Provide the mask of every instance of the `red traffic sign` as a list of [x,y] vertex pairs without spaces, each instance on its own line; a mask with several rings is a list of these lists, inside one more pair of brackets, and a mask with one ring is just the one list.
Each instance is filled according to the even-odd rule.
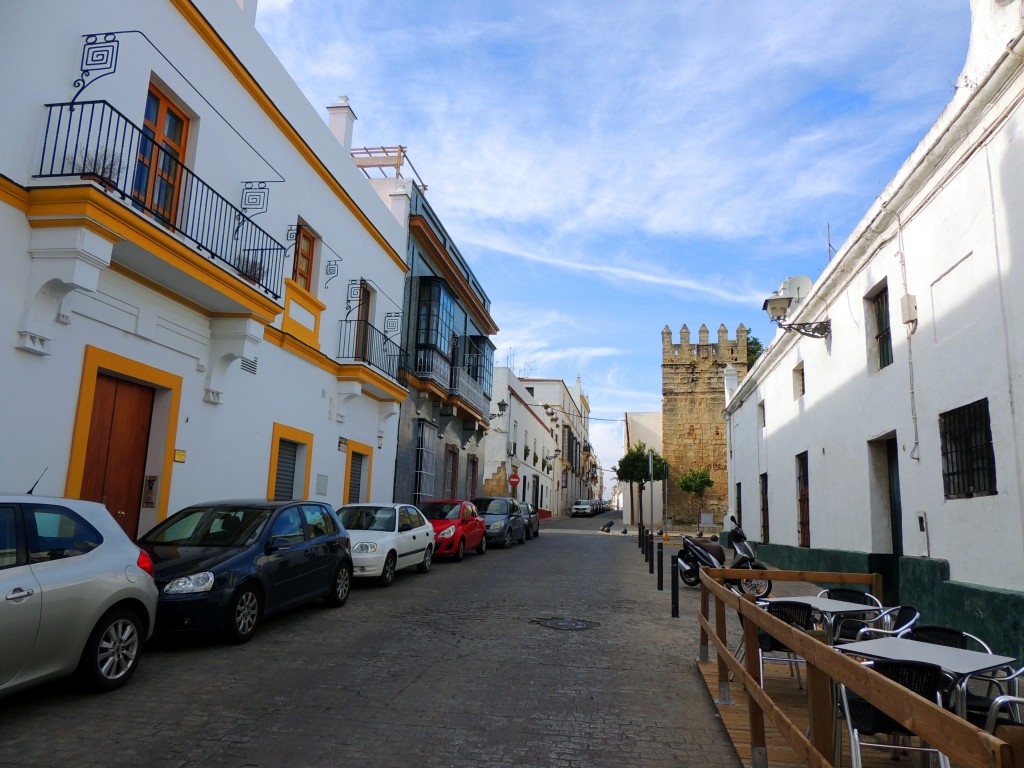
[[508,481],[510,485],[514,487],[518,485],[520,481],[520,476],[516,473],[514,473],[509,476]]

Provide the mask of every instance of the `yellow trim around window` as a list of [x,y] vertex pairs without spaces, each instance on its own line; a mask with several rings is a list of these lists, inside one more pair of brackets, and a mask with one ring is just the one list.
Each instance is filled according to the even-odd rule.
[[308,499],[313,446],[313,434],[290,426],[274,422],[268,475],[267,500],[274,500],[276,488],[277,465],[280,439],[284,439],[306,446],[306,459],[301,498]]
[[157,515],[158,522],[166,517],[172,477],[174,450],[183,382],[181,377],[90,345],[86,345],[78,401],[73,430],[65,489],[65,496],[78,499],[81,492],[97,378],[99,372],[107,372],[168,391],[171,397],[164,451]]
[[215,55],[217,55],[229,71],[295,148],[309,165],[322,179],[398,267],[404,272],[410,271],[402,257],[371,221],[286,117],[203,15],[190,0],[172,0],[173,4]]
[[[285,278],[285,309],[281,328],[283,332],[291,335],[319,352],[319,337],[321,316],[326,308],[326,304],[322,302],[292,279]],[[292,317],[292,305],[297,305],[314,317],[314,327],[310,328]]]
[[353,453],[359,453],[367,457],[365,494],[368,501],[372,496],[372,482],[373,448],[370,446],[351,439],[348,439],[348,449],[346,455],[346,466],[341,498],[342,504],[347,503],[347,497],[351,473],[352,459]]

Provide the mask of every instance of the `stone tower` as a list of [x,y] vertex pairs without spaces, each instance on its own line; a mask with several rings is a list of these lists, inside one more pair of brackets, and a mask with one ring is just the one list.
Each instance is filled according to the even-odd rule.
[[730,496],[728,485],[726,427],[722,414],[725,407],[725,371],[728,364],[736,370],[738,383],[747,373],[747,329],[740,323],[734,340],[729,340],[726,325],[719,325],[717,343],[709,343],[709,331],[705,325],[700,326],[697,344],[691,343],[689,327],[682,325],[679,344],[674,344],[668,325],[662,331],[663,360],[662,365],[663,398],[662,411],[663,456],[669,464],[668,499],[667,508],[669,517],[689,523],[698,523],[697,502],[688,494],[676,487],[676,480],[690,469],[710,468],[714,485],[705,493],[705,510],[714,513],[716,523],[720,523]]

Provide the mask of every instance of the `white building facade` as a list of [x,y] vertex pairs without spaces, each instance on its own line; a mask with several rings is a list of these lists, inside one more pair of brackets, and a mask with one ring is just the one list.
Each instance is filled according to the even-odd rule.
[[[665,496],[664,481],[659,480],[646,483],[642,492],[637,484],[620,483],[622,522],[631,525],[639,525],[643,514],[643,525],[647,528],[661,529],[666,530],[671,521],[666,520]],[[661,412],[625,412],[624,417],[623,442],[623,454],[627,453],[637,444],[642,443],[661,455],[663,451],[663,421]]]
[[741,514],[748,535],[763,542],[762,557],[775,564],[832,571],[824,566],[859,562],[884,573],[897,598],[917,605],[931,623],[947,622],[997,633],[993,616],[1010,600],[1018,612],[1024,583],[1024,416],[1018,401],[1024,380],[1024,198],[1024,92],[1021,2],[972,1],[973,25],[969,55],[955,97],[809,291],[785,291],[793,301],[783,321],[822,337],[781,330],[731,396],[728,406],[730,509]]
[[[133,538],[184,504],[233,497],[317,497],[333,503],[392,499],[399,405],[408,392],[399,382],[397,344],[383,332],[386,319],[402,312],[406,234],[353,163],[345,138],[330,131],[253,27],[254,5],[227,0],[173,0],[145,3],[42,1],[6,7],[0,33],[0,67],[20,77],[6,78],[2,87],[8,117],[0,131],[0,231],[5,246],[0,321],[9,343],[0,349],[1,427],[5,435],[29,435],[0,467],[0,487],[23,492],[46,469],[35,493],[103,500]],[[47,66],[22,66],[43,59]]]

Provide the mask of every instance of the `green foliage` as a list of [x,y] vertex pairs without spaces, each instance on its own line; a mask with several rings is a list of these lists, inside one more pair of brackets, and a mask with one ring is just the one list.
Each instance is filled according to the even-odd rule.
[[[648,454],[650,449],[643,441],[639,441],[630,448],[613,469],[613,471],[620,482],[626,482],[639,483],[641,490],[651,477]],[[665,476],[666,462],[656,450],[653,454],[654,478],[661,478]]]
[[753,366],[756,361],[763,351],[763,346],[761,341],[756,337],[752,335],[747,337],[747,359],[748,369]]
[[715,484],[711,477],[709,468],[700,469],[692,468],[677,479],[677,486],[684,491],[691,494],[702,500],[706,491]]

